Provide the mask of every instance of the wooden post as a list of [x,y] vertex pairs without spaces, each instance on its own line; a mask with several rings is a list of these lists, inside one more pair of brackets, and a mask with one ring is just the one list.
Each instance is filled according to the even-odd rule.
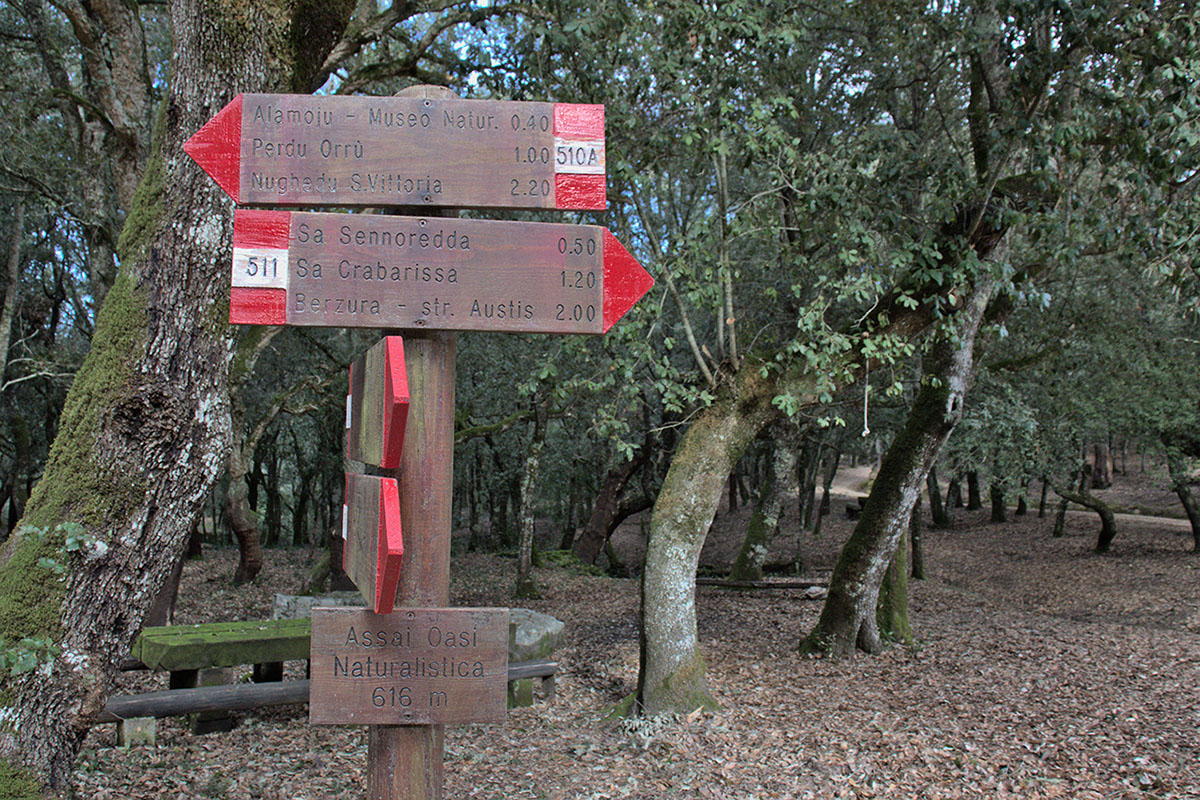
[[[404,561],[396,607],[447,607],[448,599],[451,522],[454,417],[455,337],[451,332],[403,331],[410,393],[410,407],[400,467],[383,472],[399,480],[401,515],[406,533]],[[443,726],[374,726],[369,726],[368,763],[368,800],[440,800],[443,793]]]
[[[399,480],[401,519],[407,533],[405,557],[396,602],[396,607],[445,607],[449,605],[449,573],[451,544],[456,348],[455,333],[404,329],[400,333],[404,339],[410,402],[404,444],[398,469],[380,471]],[[440,800],[443,796],[444,725],[414,726],[373,726],[368,727],[367,800]],[[417,86],[401,91],[400,96],[436,98],[456,97],[447,87]]]

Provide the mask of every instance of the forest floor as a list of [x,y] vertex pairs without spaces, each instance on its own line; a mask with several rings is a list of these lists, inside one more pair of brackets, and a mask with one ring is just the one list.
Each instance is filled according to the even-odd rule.
[[[1200,798],[1200,556],[1191,554],[1186,524],[1155,518],[1123,518],[1110,554],[1092,553],[1099,524],[1094,514],[1071,514],[1063,538],[1051,539],[1052,513],[1040,520],[1034,512],[999,525],[988,522],[988,509],[956,512],[951,530],[925,530],[927,580],[910,582],[915,647],[893,647],[880,656],[832,660],[801,658],[796,645],[819,615],[821,604],[794,590],[733,591],[705,586],[698,589],[699,630],[711,688],[723,709],[635,723],[604,720],[605,712],[636,686],[638,582],[554,569],[536,570],[544,597],[521,604],[555,615],[569,625],[556,698],[509,712],[504,725],[465,725],[447,729],[445,797],[566,800],[605,798]],[[96,726],[87,738],[75,775],[80,798],[264,798],[268,800],[335,800],[364,797],[365,728],[309,726],[305,705],[243,713],[232,733],[192,736],[179,718],[159,721],[157,745],[117,749],[112,725]],[[267,568],[254,585],[234,590],[229,584],[237,556],[233,551],[212,550],[186,567],[176,622],[269,618],[274,592],[298,593],[313,554],[300,550],[269,550]],[[506,606],[516,567],[511,557],[463,553],[452,561],[452,603],[461,606]],[[842,511],[858,485],[843,480],[819,538],[799,537],[807,575],[826,575],[852,526]],[[744,532],[748,511],[721,509],[701,561],[713,568],[728,564]],[[1163,481],[1119,478],[1110,500],[1166,509],[1172,505]],[[115,694],[165,687],[165,676],[127,672]],[[797,545],[796,520],[787,520],[772,557],[788,559]],[[640,532],[636,522],[622,529],[618,541],[632,558]],[[288,677],[302,677],[304,662],[288,662]]]

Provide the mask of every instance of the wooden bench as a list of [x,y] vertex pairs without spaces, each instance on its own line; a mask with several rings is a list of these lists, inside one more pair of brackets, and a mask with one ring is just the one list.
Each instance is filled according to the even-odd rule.
[[[118,745],[130,742],[125,723],[139,723],[144,741],[153,744],[153,718],[186,715],[218,714],[225,718],[233,711],[309,702],[310,680],[304,679],[278,682],[202,686],[111,697],[94,723],[116,723],[118,727]],[[546,658],[533,661],[509,663],[508,674],[510,707],[515,696],[519,701],[524,693],[522,684],[529,683],[531,695],[531,678],[541,678],[544,696],[553,699],[558,662]],[[205,733],[223,729],[218,727],[209,727],[201,731]],[[528,701],[518,705],[532,705],[532,696]]]

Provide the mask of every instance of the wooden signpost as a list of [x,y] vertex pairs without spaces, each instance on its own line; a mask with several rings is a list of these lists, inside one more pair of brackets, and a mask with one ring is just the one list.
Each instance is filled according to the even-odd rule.
[[[372,608],[313,610],[310,721],[320,724],[368,724],[367,796],[372,800],[437,800],[442,798],[444,723],[500,721],[504,716],[508,634],[506,609],[448,609],[456,330],[603,334],[650,289],[654,281],[605,227],[471,220],[436,216],[386,216],[241,209],[235,211],[230,322],[405,329],[405,343],[388,336],[353,365],[347,406],[347,456],[385,471],[385,476],[347,474],[345,568]],[[401,206],[411,215],[439,206],[541,209],[605,209],[604,106],[496,101],[461,101],[441,87],[415,87],[394,98],[239,95],[185,145],[185,150],[238,203],[277,206]]]
[[384,328],[390,327],[482,331],[603,334],[654,284],[649,275],[605,227],[525,222],[238,209],[235,213],[230,321],[235,323]]
[[333,206],[431,206],[602,210],[606,208],[604,118],[603,105],[421,98],[244,94],[236,97],[185,144],[185,150],[238,204]]
[[311,724],[435,724],[503,721],[506,709],[508,609],[403,609],[387,614],[373,614],[366,610],[347,608],[314,608],[312,623],[310,706]]
[[398,485],[395,479],[351,473],[346,474],[345,501],[343,507],[343,569],[376,614],[387,614],[392,611],[400,576],[404,550],[401,522]]

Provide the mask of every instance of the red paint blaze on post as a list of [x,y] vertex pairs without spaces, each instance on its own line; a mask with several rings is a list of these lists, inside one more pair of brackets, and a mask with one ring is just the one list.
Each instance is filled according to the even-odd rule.
[[654,284],[654,280],[620,242],[605,228],[603,232],[603,281],[604,289],[602,333],[606,333]]
[[286,211],[235,209],[234,216],[233,249],[229,319],[230,323],[281,325],[287,323],[286,306],[287,296],[288,254],[291,213]]

